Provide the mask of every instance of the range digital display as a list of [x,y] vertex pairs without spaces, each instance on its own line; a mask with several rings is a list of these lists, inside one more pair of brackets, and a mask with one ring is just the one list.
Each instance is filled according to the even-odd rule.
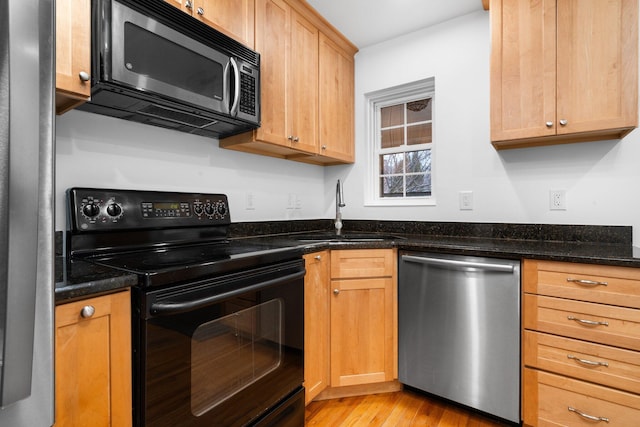
[[185,202],[143,202],[141,204],[142,214],[143,218],[182,218],[191,216],[190,204]]

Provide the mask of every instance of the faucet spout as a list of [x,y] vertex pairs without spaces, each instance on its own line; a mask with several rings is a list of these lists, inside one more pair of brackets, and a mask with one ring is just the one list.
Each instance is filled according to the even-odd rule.
[[341,234],[342,224],[342,217],[340,208],[346,206],[344,202],[344,197],[342,185],[340,180],[338,179],[336,189],[336,215],[335,222],[336,234],[339,235]]

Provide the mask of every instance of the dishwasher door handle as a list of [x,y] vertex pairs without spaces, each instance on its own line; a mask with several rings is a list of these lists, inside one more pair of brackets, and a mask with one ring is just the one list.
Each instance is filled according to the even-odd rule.
[[443,266],[457,268],[475,268],[479,269],[511,273],[514,271],[514,265],[510,264],[499,264],[468,261],[462,261],[427,257],[407,255],[402,255],[402,260],[408,262],[433,265]]

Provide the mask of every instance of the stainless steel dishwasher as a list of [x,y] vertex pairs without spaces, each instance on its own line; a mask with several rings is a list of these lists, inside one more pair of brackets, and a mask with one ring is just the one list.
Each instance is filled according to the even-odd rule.
[[520,262],[515,260],[410,252],[403,251],[400,255],[399,270],[399,379],[401,383],[516,423],[520,423]]

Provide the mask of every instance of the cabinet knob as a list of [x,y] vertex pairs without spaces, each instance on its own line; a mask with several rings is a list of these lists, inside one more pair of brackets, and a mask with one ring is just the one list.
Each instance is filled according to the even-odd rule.
[[202,15],[200,16],[204,15],[204,9],[202,7],[198,7],[197,11],[198,15]]
[[299,142],[299,136],[298,138],[297,136],[293,138],[293,142]]
[[293,136],[291,135],[290,135],[286,138],[291,141],[293,140]]
[[81,317],[85,318],[89,318],[93,316],[95,312],[95,308],[93,306],[89,305],[83,307],[80,314],[81,314]]
[[186,8],[188,9],[192,9],[193,7],[192,1],[188,0],[186,0],[185,5]]
[[321,256],[320,255],[316,255],[314,258],[319,261],[320,259],[321,261]]
[[566,126],[568,122],[566,119],[562,119],[560,120],[559,121],[560,125],[562,126]]
[[87,72],[83,71],[80,71],[79,73],[79,77],[82,81],[86,82],[90,80],[90,76]]
[[553,122],[551,121],[547,121],[545,124],[547,128],[549,128],[553,127]]
[[340,292],[340,290],[336,288],[336,289],[333,290],[334,295],[338,295]]
[[327,146],[326,145],[322,145],[321,148],[322,150],[326,150],[327,148]]

